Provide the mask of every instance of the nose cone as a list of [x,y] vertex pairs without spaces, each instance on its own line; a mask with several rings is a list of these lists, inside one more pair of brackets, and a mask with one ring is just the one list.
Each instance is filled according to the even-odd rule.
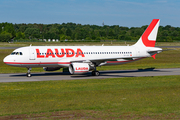
[[17,56],[13,56],[9,55],[7,56],[3,59],[3,62],[8,65],[17,67],[21,67],[20,61],[19,63],[18,60]]
[[9,65],[12,61],[13,60],[9,57],[11,56],[6,56],[3,60],[4,63]]

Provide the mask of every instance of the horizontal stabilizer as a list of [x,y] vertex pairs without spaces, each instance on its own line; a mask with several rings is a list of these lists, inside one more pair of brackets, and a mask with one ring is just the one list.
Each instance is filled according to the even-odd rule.
[[146,51],[149,53],[159,53],[163,51],[162,48],[158,48],[154,47],[155,48],[152,48]]

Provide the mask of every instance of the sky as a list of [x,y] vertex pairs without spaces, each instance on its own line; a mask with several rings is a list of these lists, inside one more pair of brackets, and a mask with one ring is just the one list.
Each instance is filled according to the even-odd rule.
[[174,27],[180,27],[180,0],[0,0],[0,23],[5,22],[16,24],[21,23],[33,23],[52,24],[57,23],[59,24],[73,22],[71,23],[81,24],[86,25],[84,24],[97,25],[102,26],[103,20],[105,25],[116,25],[128,27],[140,27],[144,25],[148,25],[154,19],[160,19],[160,25],[163,26],[170,25]]

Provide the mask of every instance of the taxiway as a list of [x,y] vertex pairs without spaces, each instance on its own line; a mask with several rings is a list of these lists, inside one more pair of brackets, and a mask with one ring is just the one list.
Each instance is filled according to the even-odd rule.
[[36,73],[32,73],[32,77],[26,77],[26,73],[7,74],[0,74],[0,82],[19,82],[36,81],[42,81],[59,80],[69,80],[86,79],[96,79],[113,78],[129,77],[133,77],[150,76],[158,76],[175,75],[180,75],[180,68],[173,68],[169,69],[154,69],[136,70],[128,70],[104,71],[100,71],[100,76],[91,76],[91,72],[86,73],[88,74],[82,75],[70,75],[67,71],[66,73],[58,72],[52,72]]

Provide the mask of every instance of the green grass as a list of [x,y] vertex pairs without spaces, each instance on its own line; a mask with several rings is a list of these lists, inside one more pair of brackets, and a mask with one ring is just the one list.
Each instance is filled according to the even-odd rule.
[[[86,80],[58,81],[30,82],[8,83],[0,83],[0,119],[180,119],[180,83],[179,85],[180,76],[159,76],[155,77],[142,77],[122,78],[100,79]],[[98,70],[118,70],[133,69],[153,67],[158,68],[180,68],[180,57],[179,59],[180,48],[175,50],[165,51],[157,55],[155,60],[152,58],[148,58],[127,64],[114,66],[106,66],[98,67]],[[12,52],[12,49],[4,50],[0,49],[0,73],[26,73],[28,69],[9,66],[3,63],[2,61],[4,57]],[[20,43],[10,44],[0,43],[0,46],[16,47],[27,46],[31,43]],[[175,46],[179,44],[169,43],[158,43],[159,46]],[[43,68],[33,68],[31,72],[43,72]],[[77,45],[77,43],[62,43],[57,45]],[[46,43],[33,43],[33,45],[47,45]],[[88,43],[90,45],[100,45],[103,43]],[[114,43],[112,45],[122,45],[125,43]],[[57,43],[49,43],[48,45],[55,45]],[[79,45],[88,44],[84,43],[78,43]]]
[[66,113],[63,119],[67,119],[72,114],[74,119],[78,119],[83,117],[87,117],[92,119],[114,119],[123,118],[127,119],[131,117],[135,119],[144,119],[147,117],[153,119],[180,119],[180,83],[179,85],[180,76],[159,76],[155,77],[143,77],[121,78],[99,79],[60,81],[29,82],[9,83],[0,83],[0,105],[1,107],[0,112],[1,118],[17,116],[25,115],[24,118],[34,118],[34,116],[45,116],[42,118],[50,119],[54,119],[52,114],[56,114],[56,116],[62,117],[60,114],[64,112]]

